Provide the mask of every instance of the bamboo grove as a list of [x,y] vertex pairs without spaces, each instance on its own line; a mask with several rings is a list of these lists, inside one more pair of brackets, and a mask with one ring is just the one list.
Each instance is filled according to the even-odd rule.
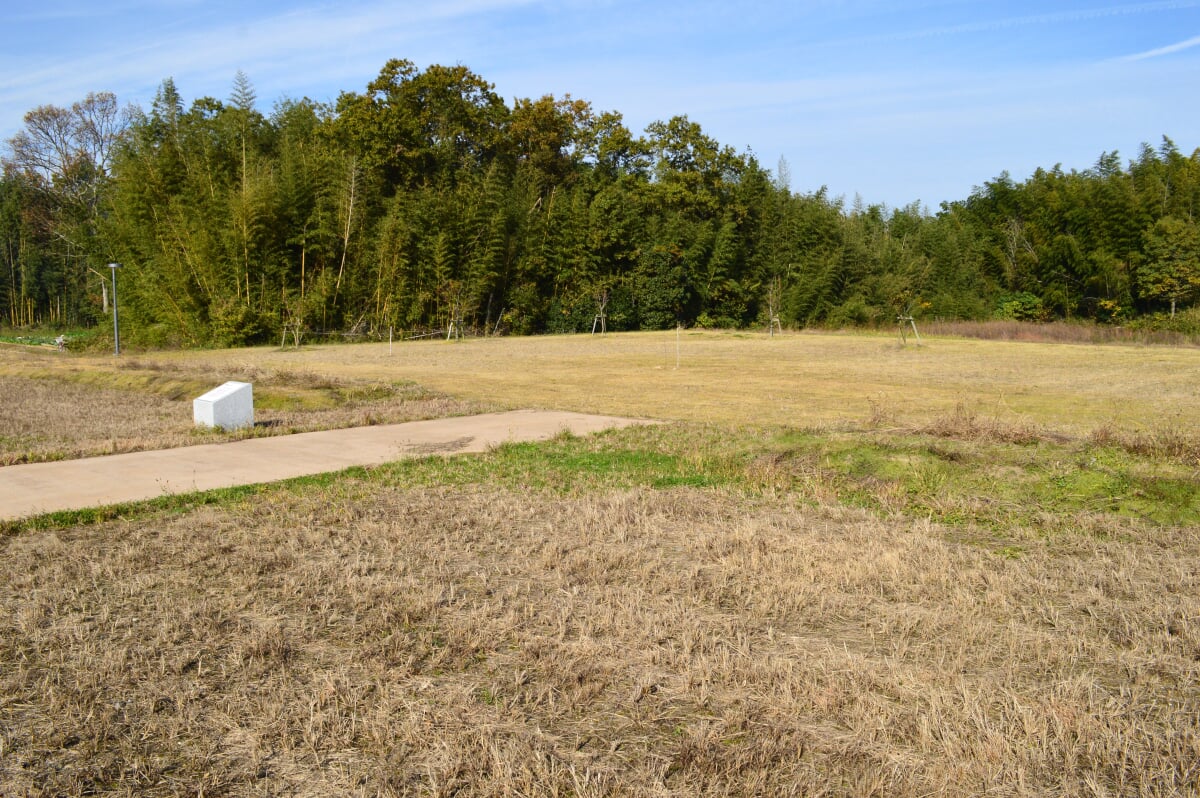
[[635,136],[617,112],[600,112],[581,99],[547,97],[504,102],[484,79],[462,66],[417,68],[409,61],[392,60],[362,93],[344,92],[333,105],[286,99],[264,116],[247,77],[237,74],[229,99],[184,101],[172,80],[164,80],[150,109],[120,108],[113,94],[93,94],[69,108],[44,106],[27,113],[23,130],[7,143],[0,193],[0,319],[11,325],[95,325],[109,304],[106,263],[121,262],[121,315],[136,339],[151,345],[235,345],[316,334],[530,333],[643,329],[683,326],[744,327],[778,319],[787,326],[884,324],[909,311],[942,318],[1086,318],[1112,324],[1152,313],[1169,320],[1200,295],[1200,150],[1186,156],[1167,138],[1126,164],[1107,152],[1087,171],[1040,170],[1021,183],[1004,174],[931,214],[916,205],[893,209],[793,190],[785,161],[772,170],[714,140],[686,116],[653,123]]

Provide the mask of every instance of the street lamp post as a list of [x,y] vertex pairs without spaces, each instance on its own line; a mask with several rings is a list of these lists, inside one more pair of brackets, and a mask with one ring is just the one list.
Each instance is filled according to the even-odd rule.
[[120,351],[118,315],[117,292],[117,283],[116,270],[121,267],[121,264],[113,262],[108,264],[112,272],[113,300],[114,345],[114,355],[119,357]]

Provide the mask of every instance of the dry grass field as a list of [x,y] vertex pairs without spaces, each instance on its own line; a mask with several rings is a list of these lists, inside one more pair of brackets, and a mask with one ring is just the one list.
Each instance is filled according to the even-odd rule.
[[220,369],[247,364],[260,368],[377,380],[406,379],[449,394],[515,406],[543,406],[570,410],[729,424],[775,424],[804,427],[861,421],[881,405],[903,422],[924,422],[944,415],[963,403],[976,413],[1010,422],[1029,422],[1081,434],[1109,425],[1131,430],[1192,425],[1200,415],[1200,348],[1021,343],[928,337],[923,346],[901,347],[894,336],[804,333],[768,337],[760,333],[682,332],[656,333],[410,342],[390,347],[386,344],[312,347],[299,350],[261,349],[213,352],[197,351],[163,354],[162,361]]
[[[71,458],[208,443],[247,437],[417,420],[488,411],[488,403],[458,400],[406,381],[356,380],[307,372],[265,369],[246,365],[205,366],[162,362],[153,358],[126,358],[114,364],[110,359],[64,358],[44,350],[0,349],[0,465]],[[195,428],[191,400],[228,379],[254,383],[256,428],[232,433]]]
[[[0,363],[0,379],[76,389],[72,404],[168,395],[167,380],[230,374],[277,375],[279,389],[316,391],[294,408],[297,424],[320,423],[316,386],[412,386],[452,413],[479,405],[533,405],[677,419],[677,423],[498,448],[478,458],[432,458],[260,488],[125,508],[101,523],[65,515],[6,526],[0,542],[0,795],[729,796],[820,795],[1168,796],[1200,794],[1200,454],[1196,437],[1198,350],[934,341],[919,350],[871,336],[684,335],[675,334],[417,344],[148,355],[115,368],[96,357]],[[156,425],[171,423],[170,400],[125,432],[113,425],[110,440],[154,439]],[[29,439],[0,416],[2,441]]]

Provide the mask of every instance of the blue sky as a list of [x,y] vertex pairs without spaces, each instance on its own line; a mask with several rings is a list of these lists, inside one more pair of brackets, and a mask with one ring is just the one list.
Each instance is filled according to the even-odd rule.
[[1168,134],[1186,154],[1200,145],[1200,0],[1137,2],[978,2],[971,0],[808,0],[774,1],[494,0],[251,2],[242,0],[48,0],[6,9],[0,65],[0,139],[14,135],[26,110],[42,104],[68,105],[91,91],[113,91],[122,102],[148,106],[160,81],[171,76],[187,103],[200,96],[227,98],[238,69],[250,77],[265,114],[281,96],[332,102],[341,91],[362,91],[389,57],[409,58],[419,66],[462,63],[489,81],[504,98],[570,95],[590,101],[597,110],[619,110],[636,133],[656,119],[685,114],[721,143],[753,152],[768,169],[786,157],[794,191],[807,193],[826,186],[831,195],[898,206],[918,201],[935,212],[942,200],[960,199],[1004,170],[1021,180],[1039,166],[1086,169],[1105,151],[1118,150],[1127,162],[1144,141],[1156,146]]

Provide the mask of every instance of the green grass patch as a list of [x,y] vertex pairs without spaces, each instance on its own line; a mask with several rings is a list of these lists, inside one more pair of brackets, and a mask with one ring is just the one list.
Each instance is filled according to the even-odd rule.
[[480,456],[422,458],[389,464],[380,469],[381,477],[395,484],[410,485],[446,484],[455,485],[490,483],[516,490],[548,491],[565,494],[600,490],[633,488],[712,487],[729,484],[726,476],[685,455],[639,447],[622,433],[607,433],[592,437],[560,436],[548,442],[503,444]]
[[98,328],[88,329],[77,328],[64,330],[39,328],[33,329],[9,329],[0,330],[0,342],[31,346],[55,346],[56,338],[60,335],[65,336],[65,344],[68,349],[89,349],[100,339]]

